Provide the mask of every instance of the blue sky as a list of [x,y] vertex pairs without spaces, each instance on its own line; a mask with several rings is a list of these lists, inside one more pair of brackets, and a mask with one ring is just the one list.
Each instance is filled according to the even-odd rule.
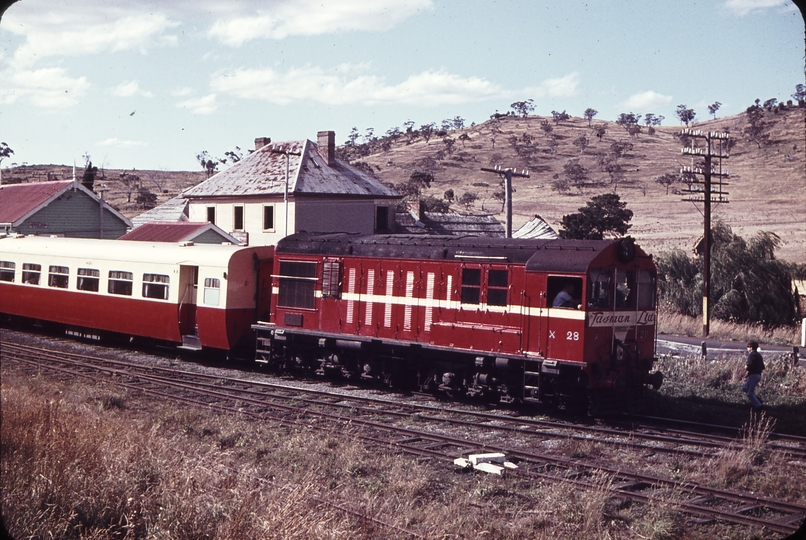
[[757,98],[787,100],[804,78],[804,22],[792,0],[700,0],[683,3],[671,0],[226,0],[119,1],[111,0],[21,0],[11,5],[0,21],[0,136],[16,153],[1,164],[84,164],[84,153],[106,168],[200,170],[195,155],[204,150],[217,157],[234,148],[250,149],[256,137],[268,136],[274,140],[315,139],[317,130],[333,130],[340,145],[353,127],[381,134],[410,120],[417,126],[459,116],[468,124],[485,122],[494,111],[506,112],[514,101],[534,99],[535,114],[550,115],[552,109],[580,117],[588,106],[597,110],[599,120],[615,120],[621,112],[664,115],[663,125],[678,125],[675,110],[680,103],[694,109],[699,121],[709,117],[707,105],[721,101],[718,117],[740,113]]

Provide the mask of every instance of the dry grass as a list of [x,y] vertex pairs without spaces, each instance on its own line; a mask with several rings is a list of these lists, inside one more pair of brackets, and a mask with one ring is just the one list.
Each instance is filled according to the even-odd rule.
[[622,538],[631,536],[630,529],[650,530],[658,516],[622,503],[612,490],[612,480],[605,475],[598,476],[595,488],[586,490],[563,482],[543,485],[516,478],[456,473],[450,465],[417,460],[359,444],[345,429],[329,434],[309,430],[296,431],[167,403],[161,403],[85,383],[71,383],[17,374],[4,366],[2,382],[2,511],[5,524],[16,538],[146,538],[185,539],[276,538],[280,539],[395,538],[425,537],[430,538]]
[[[712,318],[709,325],[709,339],[744,342],[752,340],[779,345],[794,346],[800,342],[801,329],[797,326],[787,327],[781,327],[766,329],[762,326],[757,324],[739,324]],[[693,336],[701,336],[703,327],[702,318],[695,318],[666,311],[660,311],[658,321],[658,333],[663,334]]]

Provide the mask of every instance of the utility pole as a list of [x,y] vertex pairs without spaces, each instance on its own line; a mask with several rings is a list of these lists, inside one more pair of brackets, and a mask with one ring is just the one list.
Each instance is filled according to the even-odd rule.
[[293,151],[283,148],[277,149],[273,148],[269,151],[274,154],[281,154],[286,156],[286,166],[284,188],[284,203],[285,227],[284,236],[288,236],[288,187],[289,181],[290,155],[300,156],[301,152],[297,151]]
[[[729,157],[728,148],[723,149],[723,142],[729,139],[729,133],[706,132],[686,128],[681,131],[681,135],[697,139],[704,139],[705,148],[691,146],[682,148],[682,154],[692,156],[692,165],[688,167],[681,167],[680,172],[692,180],[688,184],[688,191],[683,201],[702,202],[704,206],[703,213],[704,230],[702,243],[703,263],[703,337],[707,337],[709,333],[710,321],[710,270],[711,248],[711,202],[728,203],[727,194],[723,187],[729,185],[721,179],[729,177],[729,173],[722,170],[722,160]],[[693,160],[695,156],[703,158],[702,167],[695,166]],[[712,177],[716,177],[716,181],[712,183]],[[697,177],[702,175],[702,181]]]
[[506,238],[512,238],[512,177],[520,177],[529,178],[530,176],[527,170],[524,169],[521,173],[512,168],[503,169],[498,165],[494,168],[488,168],[482,167],[481,170],[487,172],[492,172],[504,177],[505,182],[505,198],[506,220],[505,228],[506,232]]

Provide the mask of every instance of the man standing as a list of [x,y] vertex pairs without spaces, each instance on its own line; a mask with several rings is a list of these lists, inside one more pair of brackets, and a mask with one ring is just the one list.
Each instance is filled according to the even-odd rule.
[[748,353],[746,367],[746,379],[742,388],[747,395],[750,401],[754,411],[761,411],[763,407],[761,400],[756,395],[755,391],[756,387],[760,381],[762,372],[766,368],[761,355],[758,351],[759,344],[755,341],[752,341],[747,344]]

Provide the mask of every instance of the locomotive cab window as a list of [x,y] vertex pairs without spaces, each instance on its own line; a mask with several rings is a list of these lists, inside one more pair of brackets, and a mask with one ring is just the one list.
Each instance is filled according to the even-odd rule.
[[616,270],[615,304],[616,308],[620,308],[624,309],[635,308],[635,272],[628,270]]
[[611,279],[611,273],[607,270],[595,270],[590,273],[589,280],[589,285],[588,304],[589,308],[598,309],[604,309],[612,306],[610,301]]
[[462,268],[462,275],[461,304],[480,304],[481,277],[481,268]]
[[487,305],[506,306],[507,304],[508,280],[508,270],[494,270],[492,269],[488,271]]
[[655,277],[651,272],[644,270],[638,270],[636,278],[637,300],[637,308],[644,310],[654,309],[655,305]]
[[49,269],[48,286],[59,288],[68,288],[69,280],[69,268],[64,266],[49,265]]
[[143,276],[143,281],[142,296],[146,298],[160,299],[167,300],[169,291],[169,276],[167,275],[145,273]]
[[203,301],[204,305],[218,306],[220,301],[220,280],[217,278],[205,278],[204,282]]
[[15,273],[16,263],[11,261],[0,261],[0,281],[13,282],[15,278]]
[[95,292],[99,291],[100,272],[98,269],[84,268],[79,268],[77,272],[78,277],[77,280],[77,289],[85,291]]
[[131,272],[113,270],[109,272],[108,287],[108,291],[110,294],[130,296],[132,295],[133,285],[133,273]]
[[315,305],[315,293],[317,265],[313,262],[281,261],[280,266],[278,299],[278,306],[282,307],[303,308],[313,309]]
[[28,263],[24,263],[23,266],[22,279],[23,283],[34,285],[39,285],[40,280],[41,268],[41,264]]
[[581,302],[582,278],[562,276],[549,276],[547,282],[547,295],[551,302],[551,307],[557,308],[578,309]]

